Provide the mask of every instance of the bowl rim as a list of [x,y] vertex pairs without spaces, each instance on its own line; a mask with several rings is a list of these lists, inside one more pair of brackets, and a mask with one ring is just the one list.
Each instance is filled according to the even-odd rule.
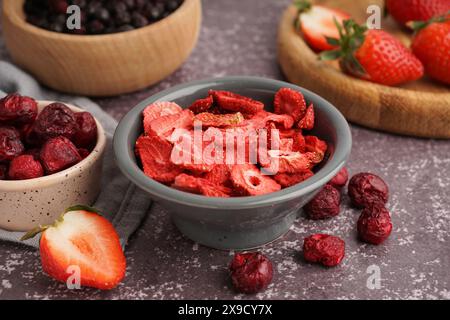
[[[78,163],[62,171],[50,175],[32,179],[22,180],[0,180],[0,192],[23,191],[21,190],[36,188],[41,188],[58,183],[66,179],[70,176],[77,173],[81,170],[85,169],[86,166],[92,162],[98,161],[106,146],[106,135],[103,127],[99,121],[94,117],[97,125],[97,143],[89,155]],[[76,112],[85,112],[87,111],[72,104],[58,101],[36,100],[39,105],[48,105],[55,102],[60,102],[67,106],[72,110]]]
[[[114,153],[117,165],[125,176],[140,188],[158,198],[171,202],[192,207],[213,208],[236,210],[274,205],[283,202],[289,201],[307,194],[319,188],[333,178],[345,164],[350,154],[352,143],[352,138],[349,124],[341,113],[329,102],[318,95],[306,89],[283,81],[260,77],[242,76],[228,76],[230,77],[210,78],[181,84],[160,92],[144,100],[131,109],[121,120],[115,132],[113,143]],[[146,176],[130,156],[135,150],[127,144],[131,134],[131,127],[135,122],[137,117],[141,117],[142,110],[151,103],[158,101],[163,101],[162,98],[186,88],[195,88],[199,89],[215,85],[225,85],[229,83],[244,83],[247,82],[256,85],[276,87],[286,87],[301,91],[308,101],[312,98],[316,101],[315,105],[319,104],[324,106],[323,111],[328,114],[330,120],[336,128],[336,146],[335,151],[325,164],[315,175],[303,182],[282,190],[264,195],[229,198],[208,197],[180,191],[160,183]]]
[[181,11],[184,11],[190,5],[199,0],[184,0],[180,6],[168,16],[162,19],[143,27],[124,32],[118,32],[109,34],[89,35],[85,35],[69,34],[50,31],[33,25],[29,23],[19,15],[17,11],[11,10],[12,11],[5,10],[8,1],[18,1],[16,0],[3,0],[3,15],[7,16],[14,25],[22,30],[33,34],[40,37],[44,37],[48,39],[71,41],[74,40],[79,41],[102,40],[107,41],[114,37],[116,38],[123,37],[124,34],[128,36],[133,35],[138,35],[138,33],[157,31],[164,23],[168,23],[177,18]]

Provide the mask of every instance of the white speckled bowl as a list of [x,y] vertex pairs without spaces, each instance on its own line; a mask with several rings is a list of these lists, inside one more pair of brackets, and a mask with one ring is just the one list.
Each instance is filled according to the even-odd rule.
[[[68,207],[75,204],[82,204],[91,205],[97,197],[100,191],[101,176],[103,157],[106,144],[106,138],[104,130],[97,120],[98,138],[96,146],[89,156],[76,165],[55,174],[35,179],[16,181],[0,181],[0,228],[12,231],[27,231],[37,226],[52,223]],[[48,101],[40,101],[38,105],[39,111],[52,102]],[[79,112],[83,110],[72,105],[65,104],[74,111]]]

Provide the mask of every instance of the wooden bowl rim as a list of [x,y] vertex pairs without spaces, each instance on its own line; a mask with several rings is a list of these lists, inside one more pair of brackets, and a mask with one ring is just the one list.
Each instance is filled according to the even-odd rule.
[[124,35],[129,36],[139,36],[145,33],[157,32],[161,28],[168,24],[172,23],[179,18],[180,14],[185,11],[196,2],[201,0],[184,0],[180,7],[178,8],[168,16],[147,26],[133,30],[101,35],[81,35],[61,33],[50,31],[33,25],[27,22],[26,21],[14,8],[19,8],[21,7],[11,3],[18,0],[3,0],[3,15],[9,19],[12,24],[26,32],[34,34],[36,36],[54,40],[87,42],[94,41],[110,40],[124,37]]
[[[450,94],[447,92],[439,92],[425,91],[415,90],[410,88],[406,88],[394,86],[388,86],[356,78],[346,74],[327,64],[327,69],[331,70],[340,81],[347,83],[351,86],[360,90],[367,89],[372,89],[377,86],[383,93],[390,96],[395,96],[407,92],[419,92],[423,95],[426,95],[425,99],[429,99],[435,101],[442,98],[439,96],[447,96]],[[295,18],[295,6],[291,5],[284,11],[280,24],[287,23],[286,20],[292,21],[292,26]],[[289,37],[290,41],[299,41],[316,55],[310,48],[302,38],[296,32],[292,32],[288,35],[284,36]],[[296,30],[293,27],[292,30]]]

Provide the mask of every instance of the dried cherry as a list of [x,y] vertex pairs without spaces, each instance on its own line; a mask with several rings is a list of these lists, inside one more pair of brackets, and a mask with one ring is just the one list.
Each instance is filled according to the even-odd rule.
[[359,208],[363,208],[371,203],[377,202],[381,202],[383,204],[387,203],[389,195],[389,190],[387,185],[379,176],[369,173],[359,173],[352,177],[349,183],[348,188],[348,192],[349,196],[352,201],[353,205]]
[[75,117],[78,128],[73,139],[76,146],[80,148],[91,148],[96,143],[97,137],[97,125],[95,120],[93,116],[88,112],[81,112],[79,113],[75,113]]
[[11,124],[23,124],[32,123],[36,119],[38,111],[37,103],[34,99],[14,93],[15,94],[10,94],[0,100],[0,122]]
[[390,235],[393,228],[389,211],[384,207],[384,205],[378,202],[379,203],[372,203],[365,207],[360,216],[357,225],[358,234],[361,240],[376,245],[380,244],[386,240]]
[[271,283],[273,276],[273,267],[271,261],[265,256],[258,252],[252,253],[236,253],[229,268],[231,276],[232,284],[236,291],[248,294],[253,294],[265,289]]
[[59,136],[63,136],[69,139],[73,138],[77,132],[78,127],[75,114],[72,110],[62,103],[52,103],[43,109],[41,113],[38,116],[34,124],[33,130],[42,143],[51,138],[55,138]]
[[9,161],[23,153],[25,149],[23,144],[20,139],[20,134],[18,130],[13,127],[9,126],[0,126],[0,162]]
[[343,259],[345,255],[345,242],[338,237],[330,235],[324,234],[316,234],[305,238],[303,246],[303,254],[306,261],[314,263],[319,263],[325,266],[329,267],[333,267],[339,265]]
[[52,138],[47,141],[42,148],[40,154],[40,158],[47,174],[52,174],[61,171],[74,165],[82,160],[82,159],[75,145],[68,139],[66,137],[60,136],[61,137]]
[[32,179],[44,176],[44,171],[41,163],[37,160],[31,155],[22,155],[13,159],[10,164],[9,169],[8,175],[11,180],[21,180]]
[[323,219],[327,219],[336,216],[340,213],[340,209],[341,197],[340,193],[337,189],[332,186],[327,184],[304,208],[305,211],[309,218],[315,220]]

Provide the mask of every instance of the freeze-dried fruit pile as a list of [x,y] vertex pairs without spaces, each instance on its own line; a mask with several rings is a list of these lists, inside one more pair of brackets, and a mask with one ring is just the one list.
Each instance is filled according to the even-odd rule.
[[308,106],[302,94],[290,88],[282,88],[274,95],[274,113],[266,111],[262,102],[227,91],[210,90],[208,96],[195,102],[188,108],[184,110],[174,102],[156,102],[147,107],[143,112],[143,122],[144,132],[136,141],[136,151],[146,175],[157,181],[183,191],[213,197],[229,197],[262,195],[280,190],[302,182],[312,176],[314,167],[323,161],[327,150],[327,144],[316,136],[304,135],[304,131],[314,129],[314,108],[312,104]]
[[76,113],[62,103],[53,103],[44,108],[38,116],[37,102],[33,99],[15,94],[10,94],[0,100],[0,180],[23,180],[36,178],[55,173],[71,167],[89,155],[96,144],[97,138],[97,123],[91,114],[87,112]]

